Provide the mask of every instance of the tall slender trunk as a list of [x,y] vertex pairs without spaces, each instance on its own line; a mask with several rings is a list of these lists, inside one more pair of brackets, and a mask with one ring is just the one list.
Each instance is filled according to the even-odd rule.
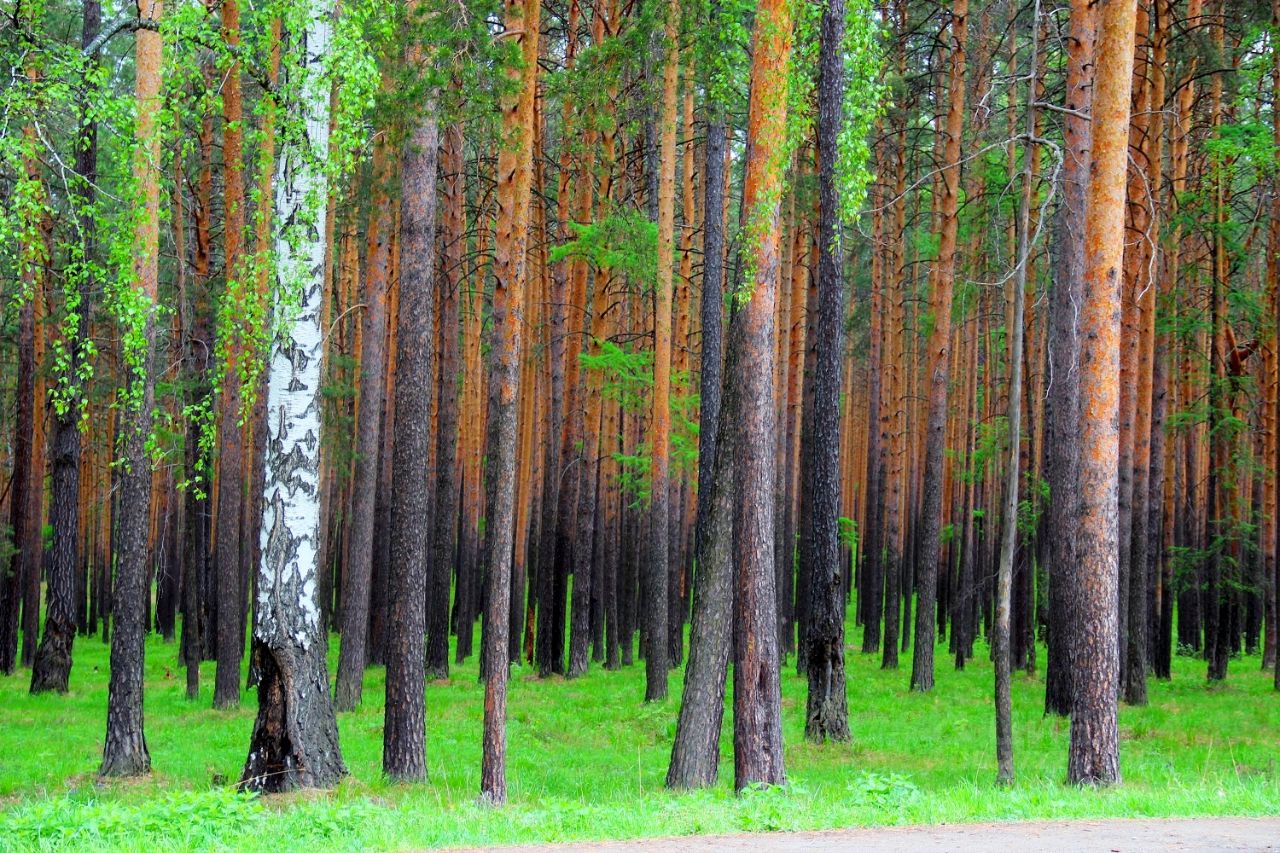
[[459,328],[461,289],[465,274],[466,228],[463,126],[455,121],[446,131],[441,161],[445,201],[443,221],[443,279],[438,290],[439,330],[438,426],[436,440],[437,474],[427,596],[427,620],[426,675],[431,678],[448,677],[448,623],[450,583],[454,561],[459,502]]
[[[300,103],[284,105],[301,111],[306,133],[283,139],[274,182],[274,213],[277,220],[275,310],[283,323],[271,342],[267,407],[268,446],[263,507],[262,559],[259,565],[251,669],[256,674],[259,705],[241,783],[250,790],[281,791],[299,787],[333,787],[345,773],[329,689],[321,608],[318,599],[320,381],[325,329],[321,327],[325,263],[326,177],[313,161],[327,155],[329,132],[329,92],[322,85],[331,35],[331,11],[320,2],[307,4],[307,22],[302,31],[286,33],[289,59],[281,65],[284,90],[301,92]],[[295,233],[299,222],[309,223],[301,233]]]
[[498,217],[495,250],[494,326],[490,410],[495,437],[494,456],[489,462],[489,473],[495,484],[491,492],[493,504],[487,508],[488,593],[482,654],[485,671],[484,727],[481,773],[481,798],[495,806],[506,801],[506,699],[509,670],[508,637],[511,601],[511,576],[517,401],[522,338],[522,307],[525,284],[525,263],[532,169],[533,116],[541,11],[540,0],[504,0],[504,26],[520,52],[523,65],[509,67],[506,73],[517,92],[505,94],[501,102],[501,131],[503,142],[498,155]]
[[[161,144],[156,119],[160,106],[162,39],[158,32],[138,29],[136,36],[136,95],[138,110],[134,171],[144,206],[134,234],[134,271],[143,327],[140,345],[125,343],[124,362],[128,364],[126,422],[122,443],[123,459],[113,609],[116,624],[111,648],[106,731],[101,776],[134,776],[150,772],[150,758],[143,730],[143,682],[146,598],[149,594],[147,524],[150,511],[152,474],[147,449],[152,427],[155,379],[152,365],[155,345],[155,317],[159,296],[159,214]],[[161,0],[152,0],[146,7],[147,17],[158,21],[162,14]]]
[[1048,645],[1045,712],[1066,717],[1072,709],[1073,645],[1077,631],[1076,615],[1072,609],[1078,562],[1074,532],[1077,512],[1081,445],[1076,438],[1080,415],[1080,340],[1079,317],[1085,295],[1083,288],[1085,217],[1091,158],[1091,123],[1088,118],[1093,97],[1094,54],[1097,35],[1097,11],[1092,3],[1073,2],[1070,14],[1064,124],[1063,200],[1057,220],[1059,256],[1050,293],[1048,355],[1050,377],[1047,394],[1047,478],[1050,494],[1046,533],[1050,543]]
[[[723,350],[724,231],[727,130],[724,107],[715,99],[709,99],[704,154],[703,260],[700,308],[701,346],[699,365],[700,420],[697,477],[699,486],[695,522],[695,595],[701,568],[696,555],[700,554],[712,510],[710,485],[713,481],[722,398]],[[720,0],[711,0],[708,25],[715,32],[719,32],[721,13]]]
[[817,314],[809,329],[817,352],[813,372],[804,381],[813,386],[813,408],[805,413],[803,431],[810,445],[802,454],[801,514],[810,520],[806,526],[811,538],[801,542],[802,573],[808,578],[807,624],[805,650],[809,678],[806,717],[806,737],[814,742],[849,739],[844,653],[844,596],[839,537],[840,487],[840,401],[844,311],[843,256],[839,236],[840,222],[836,178],[836,144],[842,121],[843,83],[844,0],[827,0],[823,9],[820,33],[817,140],[819,203],[817,284],[818,294]]
[[747,134],[749,152],[743,184],[743,210],[749,247],[750,291],[736,293],[743,336],[741,358],[735,365],[734,376],[741,398],[736,466],[739,478],[735,502],[735,561],[734,728],[735,789],[740,790],[755,784],[775,785],[785,783],[781,729],[780,680],[775,608],[774,533],[773,495],[776,488],[776,410],[773,404],[774,325],[780,260],[778,223],[783,167],[777,152],[785,135],[787,82],[791,47],[791,13],[786,0],[761,0],[754,23],[750,95]]
[[668,639],[669,527],[671,521],[669,477],[670,435],[670,391],[672,298],[676,148],[676,123],[678,92],[680,6],[675,0],[669,0],[665,13],[664,38],[666,55],[664,65],[660,131],[661,145],[657,203],[658,243],[657,278],[654,302],[654,371],[652,419],[650,427],[650,549],[645,571],[646,623],[648,641],[645,702],[665,700],[668,692],[667,677],[671,656],[665,653]]
[[[401,152],[402,189],[399,244],[400,265],[394,430],[391,529],[391,561],[389,568],[387,657],[383,771],[391,779],[423,782],[426,778],[424,681],[427,667],[423,637],[427,630],[429,519],[430,494],[422,482],[422,471],[427,470],[431,436],[430,415],[436,276],[436,187],[439,140],[435,102],[430,98],[419,108],[423,111]],[[416,45],[408,51],[411,60],[420,52]]]
[[[77,619],[76,575],[82,558],[78,545],[82,528],[81,493],[82,438],[78,424],[85,403],[80,378],[86,356],[85,344],[89,338],[94,283],[87,270],[79,277],[74,294],[79,312],[66,375],[68,393],[60,408],[55,407],[55,428],[51,452],[51,486],[50,521],[53,527],[53,553],[48,575],[43,638],[32,656],[31,692],[67,691]],[[97,123],[91,116],[93,93],[87,86],[79,92],[77,107],[79,123],[74,192],[82,211],[79,221],[85,259],[96,257],[95,219],[90,212],[96,197],[97,170]],[[101,10],[99,0],[84,0],[81,45],[86,48],[95,40],[100,26]],[[99,64],[97,53],[87,58],[92,66]]]
[[250,284],[244,262],[245,200],[243,170],[243,114],[238,50],[240,45],[240,16],[238,0],[225,0],[221,5],[222,34],[232,58],[222,81],[223,118],[224,262],[227,285],[218,329],[219,337],[221,384],[218,436],[218,477],[216,519],[217,660],[213,706],[217,708],[236,708],[240,701],[239,679],[243,647],[241,560],[241,529],[245,484],[244,480],[243,381],[248,373],[246,340],[250,332],[247,290]]
[[[360,385],[349,553],[342,593],[341,642],[334,696],[335,709],[339,712],[351,711],[360,704],[366,658],[375,542],[374,533],[382,443],[383,396],[387,385],[387,352],[391,227],[389,182],[393,179],[392,152],[385,133],[379,135],[373,155],[371,206],[368,230],[367,268],[359,379]],[[431,234],[425,236],[429,243],[412,248],[423,255],[422,263],[431,263],[434,253],[434,219]],[[428,283],[426,302],[416,303],[428,319],[435,299]],[[414,416],[423,418],[419,428],[429,431],[430,403]],[[415,268],[413,274],[429,280],[432,273]],[[409,206],[427,202],[406,197]],[[430,327],[424,349],[430,355]],[[425,513],[417,521],[426,525],[429,516]],[[384,80],[384,91],[390,84],[389,74]],[[419,261],[413,255],[405,255],[415,264]],[[419,557],[414,570],[424,564]],[[418,238],[415,225],[410,233]]]
[[1036,137],[1036,110],[1040,4],[1037,0],[1033,7],[1034,12],[1030,27],[1032,37],[1027,99],[1027,133],[1023,180],[1018,218],[1017,266],[1013,282],[1012,317],[1009,325],[1008,432],[1009,459],[1007,464],[1004,522],[998,572],[996,613],[993,652],[995,668],[996,737],[997,743],[997,781],[1002,784],[1011,784],[1014,777],[1012,719],[1010,632],[1011,583],[1018,536],[1022,401],[1025,295],[1030,259],[1030,231],[1034,174],[1033,141]]
[[951,314],[958,226],[958,201],[961,166],[961,138],[964,122],[968,0],[954,0],[951,11],[949,88],[943,151],[940,239],[933,291],[930,295],[931,329],[928,346],[928,422],[923,474],[923,489],[916,569],[919,598],[916,615],[915,638],[911,684],[913,690],[928,691],[933,688],[937,582],[940,545],[942,489],[949,369]]
[[[1120,780],[1117,711],[1118,678],[1118,505],[1120,318],[1123,265],[1127,148],[1136,10],[1135,0],[1109,0],[1099,6],[1101,32],[1096,55],[1108,59],[1097,67],[1092,113],[1091,177],[1087,194],[1084,282],[1086,296],[1081,317],[1080,445],[1090,451],[1081,455],[1079,515],[1077,521],[1077,581],[1074,591],[1079,636],[1073,644],[1073,694],[1068,780],[1077,784],[1110,784]],[[1073,13],[1086,4],[1073,3]]]

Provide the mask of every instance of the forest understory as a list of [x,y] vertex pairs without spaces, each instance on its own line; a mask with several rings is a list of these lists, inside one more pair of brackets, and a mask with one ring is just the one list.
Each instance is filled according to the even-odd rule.
[[1205,684],[1202,660],[1176,656],[1171,681],[1152,681],[1148,707],[1120,707],[1124,786],[1081,789],[1064,783],[1068,721],[1043,714],[1043,677],[1020,672],[1013,680],[1013,719],[1020,774],[1012,787],[996,786],[992,778],[991,667],[984,648],[963,672],[942,668],[935,691],[926,695],[908,691],[900,672],[880,670],[878,658],[848,649],[851,742],[818,747],[803,740],[805,682],[789,671],[782,678],[783,731],[790,783],[784,788],[733,795],[730,738],[722,738],[722,784],[701,792],[673,793],[663,787],[677,710],[674,698],[654,705],[612,700],[641,690],[643,667],[597,671],[582,680],[539,679],[528,665],[513,670],[510,701],[510,803],[502,811],[477,805],[481,693],[474,659],[426,686],[428,785],[404,787],[381,780],[383,668],[368,670],[366,704],[338,720],[350,776],[335,790],[263,799],[233,792],[254,710],[220,711],[186,700],[174,645],[151,638],[147,661],[148,741],[157,770],[148,779],[101,783],[94,775],[101,755],[106,683],[106,648],[93,637],[78,645],[84,680],[67,697],[29,696],[22,677],[0,677],[0,820],[7,827],[0,849],[26,850],[41,845],[81,849],[400,849],[906,824],[1117,817],[1273,816],[1280,812],[1280,773],[1273,748],[1280,738],[1280,707],[1270,699],[1270,678],[1255,655],[1232,660],[1233,676],[1222,685]]

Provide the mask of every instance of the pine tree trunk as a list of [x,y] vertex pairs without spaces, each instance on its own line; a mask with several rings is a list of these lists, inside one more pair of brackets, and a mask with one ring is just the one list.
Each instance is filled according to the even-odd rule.
[[1006,471],[1005,513],[998,572],[995,629],[993,640],[995,679],[997,778],[998,784],[1011,784],[1014,777],[1012,721],[1010,630],[1011,586],[1018,532],[1020,465],[1022,423],[1024,303],[1030,257],[1030,231],[1034,172],[1032,150],[1036,133],[1036,110],[1039,22],[1039,2],[1035,2],[1031,27],[1031,77],[1028,83],[1027,108],[1027,139],[1024,157],[1025,166],[1018,219],[1017,269],[1014,276],[1012,313],[1009,324],[1008,433],[1009,460]]
[[933,688],[937,584],[940,544],[942,489],[947,403],[952,296],[958,228],[958,198],[960,186],[961,135],[964,124],[965,100],[965,76],[968,0],[953,0],[950,21],[950,78],[943,153],[940,242],[933,290],[930,294],[931,329],[928,346],[928,421],[923,473],[923,489],[916,569],[919,598],[916,615],[915,638],[911,684],[913,690],[927,692]]
[[808,518],[809,540],[800,542],[803,575],[808,578],[807,624],[805,650],[809,680],[805,732],[811,742],[849,739],[844,653],[844,595],[839,538],[840,484],[840,401],[844,311],[843,260],[839,236],[840,222],[836,180],[836,144],[841,125],[844,88],[842,55],[845,13],[844,0],[828,0],[823,9],[820,33],[817,134],[819,209],[817,282],[818,306],[809,330],[816,350],[814,372],[804,380],[812,389],[813,408],[805,412],[802,431],[810,446],[802,452],[801,516]]
[[459,462],[457,445],[459,434],[459,304],[464,273],[466,240],[463,126],[455,122],[446,130],[441,166],[445,187],[443,280],[439,289],[439,375],[438,385],[437,478],[427,597],[426,677],[433,679],[446,678],[449,672],[448,649],[449,594],[455,550],[459,503]]
[[423,472],[429,470],[431,389],[436,279],[436,182],[439,141],[435,104],[430,99],[420,107],[423,113],[401,153],[402,190],[399,249],[400,266],[393,457],[391,536],[388,601],[388,628],[383,773],[397,781],[426,781],[424,680],[426,659],[423,637],[427,629],[428,581],[428,549],[430,542],[430,495],[423,482]]
[[[740,414],[735,385],[727,383],[717,425],[720,434],[713,442],[717,456],[707,479],[700,486],[706,512],[696,552],[697,580],[695,586],[688,658],[672,753],[666,780],[667,787],[678,789],[710,787],[718,780],[719,748],[725,703],[724,698],[734,626],[733,551],[735,498],[738,488],[735,462],[738,457],[736,428]],[[735,363],[742,345],[741,323],[734,323],[730,332],[729,375],[736,375]]]
[[[144,207],[134,235],[134,271],[143,327],[141,351],[124,351],[123,360],[128,365],[120,499],[113,608],[116,624],[111,649],[106,732],[100,776],[135,776],[150,772],[150,759],[143,730],[143,677],[146,624],[145,611],[149,589],[147,526],[150,512],[152,473],[147,447],[151,432],[155,381],[152,365],[155,345],[155,317],[159,295],[159,252],[160,136],[155,122],[160,103],[162,40],[158,32],[139,29],[136,35],[137,148],[134,169]],[[146,8],[148,18],[159,21],[162,11],[160,0],[153,0]]]
[[1072,659],[1077,620],[1071,608],[1078,562],[1074,532],[1079,490],[1080,443],[1075,439],[1080,417],[1079,381],[1080,337],[1078,319],[1083,300],[1085,204],[1090,172],[1091,125],[1088,119],[1094,91],[1092,83],[1097,14],[1093,4],[1078,2],[1072,4],[1068,45],[1065,107],[1071,111],[1064,116],[1063,200],[1056,223],[1059,252],[1050,294],[1048,353],[1050,380],[1047,403],[1047,478],[1050,495],[1046,533],[1050,543],[1048,645],[1045,710],[1049,714],[1069,715],[1072,705]]
[[[341,642],[334,696],[335,710],[342,713],[360,706],[367,647],[375,541],[374,532],[382,442],[383,398],[386,387],[390,250],[389,182],[394,177],[386,134],[380,134],[373,155],[371,212],[368,233],[367,267],[360,372],[360,386],[349,554],[342,593]],[[413,247],[429,261],[434,252],[434,243]],[[429,401],[419,415],[423,418],[422,429],[429,430]],[[433,294],[428,290],[425,312],[432,311]],[[426,525],[428,517],[424,514],[418,521]],[[405,197],[410,205],[420,200]],[[428,332],[427,353],[431,349]],[[434,241],[434,229],[428,238]]]
[[752,40],[752,69],[747,134],[749,149],[743,188],[743,206],[751,273],[749,291],[735,294],[743,336],[741,358],[735,365],[734,378],[741,401],[736,466],[739,478],[735,504],[735,558],[734,731],[735,789],[785,783],[781,729],[780,680],[775,607],[774,532],[773,494],[776,488],[776,410],[774,406],[775,310],[780,259],[778,225],[782,178],[777,148],[784,138],[786,118],[785,97],[791,49],[790,7],[782,0],[763,0],[758,8]]
[[495,436],[494,453],[489,462],[493,503],[486,509],[488,587],[482,652],[485,677],[484,723],[481,777],[481,800],[497,806],[506,802],[506,706],[509,671],[508,636],[512,593],[510,576],[513,539],[517,399],[519,389],[525,262],[529,213],[537,62],[541,11],[540,0],[504,0],[504,24],[521,53],[524,68],[507,68],[508,79],[519,86],[516,93],[508,93],[501,102],[503,144],[498,155],[498,215],[495,256],[491,390],[489,410]]
[[[1120,781],[1117,710],[1119,680],[1117,603],[1119,410],[1120,316],[1123,261],[1128,128],[1133,66],[1136,0],[1109,0],[1099,6],[1101,30],[1096,56],[1108,58],[1097,67],[1092,113],[1091,176],[1087,195],[1084,282],[1086,296],[1080,320],[1082,348],[1080,378],[1081,415],[1078,435],[1082,452],[1080,468],[1080,502],[1077,523],[1077,581],[1073,594],[1079,634],[1072,646],[1073,694],[1068,780],[1076,784],[1110,784]],[[1073,14],[1086,4],[1073,3]]]
[[[223,110],[224,262],[227,284],[224,300],[229,303],[220,319],[218,348],[221,356],[221,391],[219,405],[216,526],[217,660],[213,708],[238,708],[240,700],[239,682],[243,652],[241,560],[241,530],[244,494],[243,381],[246,372],[248,305],[246,294],[249,284],[243,261],[243,246],[245,229],[242,138],[243,116],[239,60],[233,55],[223,77]],[[238,0],[230,0],[221,4],[222,33],[229,51],[235,52],[241,43]]]

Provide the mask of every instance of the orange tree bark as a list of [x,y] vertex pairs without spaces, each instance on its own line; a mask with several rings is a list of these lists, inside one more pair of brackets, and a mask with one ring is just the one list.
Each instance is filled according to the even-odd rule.
[[501,99],[501,146],[498,156],[497,218],[490,413],[496,438],[489,471],[495,482],[487,514],[488,594],[482,653],[485,670],[484,724],[481,775],[481,798],[496,805],[506,801],[506,733],[505,729],[511,587],[510,566],[513,538],[517,401],[522,336],[526,251],[532,170],[531,165],[538,48],[541,11],[540,0],[504,0],[504,29],[520,59],[506,70],[516,90]]
[[[143,665],[145,632],[145,597],[148,593],[147,523],[151,499],[151,475],[146,443],[151,433],[154,392],[153,360],[159,273],[159,165],[161,149],[156,117],[160,104],[162,45],[160,33],[139,29],[136,38],[136,95],[138,110],[134,172],[144,207],[134,235],[135,287],[143,325],[140,352],[126,353],[129,385],[118,528],[116,536],[116,577],[113,595],[115,630],[111,650],[106,733],[101,776],[134,776],[150,772],[150,758],[143,731]],[[160,0],[154,0],[145,7],[151,19],[159,20],[162,10]]]
[[737,454],[738,489],[735,498],[735,556],[734,733],[735,788],[740,790],[755,784],[777,785],[785,782],[781,730],[780,683],[776,618],[776,578],[773,565],[774,537],[773,497],[776,487],[776,409],[774,405],[775,314],[780,256],[778,225],[786,118],[786,91],[791,49],[791,14],[786,0],[764,0],[758,5],[752,39],[751,92],[747,125],[748,155],[743,187],[743,203],[750,272],[749,291],[737,293],[742,350],[733,374],[741,400]]
[[916,564],[919,598],[917,608],[911,685],[913,690],[928,691],[933,687],[935,619],[941,522],[941,508],[947,402],[952,297],[958,227],[958,198],[960,178],[961,137],[965,107],[965,66],[967,31],[968,0],[955,0],[951,9],[949,90],[943,157],[940,242],[934,285],[929,304],[932,323],[928,345],[928,415],[918,553]]
[[665,16],[664,33],[667,56],[664,64],[660,138],[660,165],[657,200],[658,244],[657,276],[654,302],[654,373],[650,443],[650,495],[649,550],[644,579],[645,619],[647,641],[645,702],[665,699],[668,692],[667,675],[671,661],[668,651],[668,614],[670,495],[669,488],[671,331],[674,241],[674,216],[679,54],[678,44],[680,7],[676,0],[669,0]]
[[[1092,113],[1091,174],[1086,197],[1084,295],[1081,317],[1080,412],[1079,439],[1081,447],[1077,567],[1074,595],[1079,634],[1072,646],[1073,696],[1067,779],[1075,784],[1110,784],[1120,781],[1117,711],[1118,679],[1118,506],[1120,321],[1123,266],[1127,153],[1136,10],[1135,0],[1111,0],[1099,5],[1101,31],[1096,55],[1108,59],[1097,67]],[[1075,2],[1072,13],[1086,4]]]

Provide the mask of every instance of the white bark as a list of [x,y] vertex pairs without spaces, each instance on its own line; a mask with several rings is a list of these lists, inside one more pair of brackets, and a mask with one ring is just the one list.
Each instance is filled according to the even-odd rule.
[[306,60],[292,72],[302,74],[300,107],[305,117],[305,137],[284,140],[277,165],[274,206],[276,222],[274,312],[277,322],[270,350],[265,493],[255,637],[273,645],[291,641],[303,650],[322,638],[317,594],[320,505],[319,497],[320,391],[323,338],[321,319],[325,249],[326,177],[321,166],[328,152],[330,98],[323,71],[331,34],[330,11],[323,2],[313,1],[301,51]]

